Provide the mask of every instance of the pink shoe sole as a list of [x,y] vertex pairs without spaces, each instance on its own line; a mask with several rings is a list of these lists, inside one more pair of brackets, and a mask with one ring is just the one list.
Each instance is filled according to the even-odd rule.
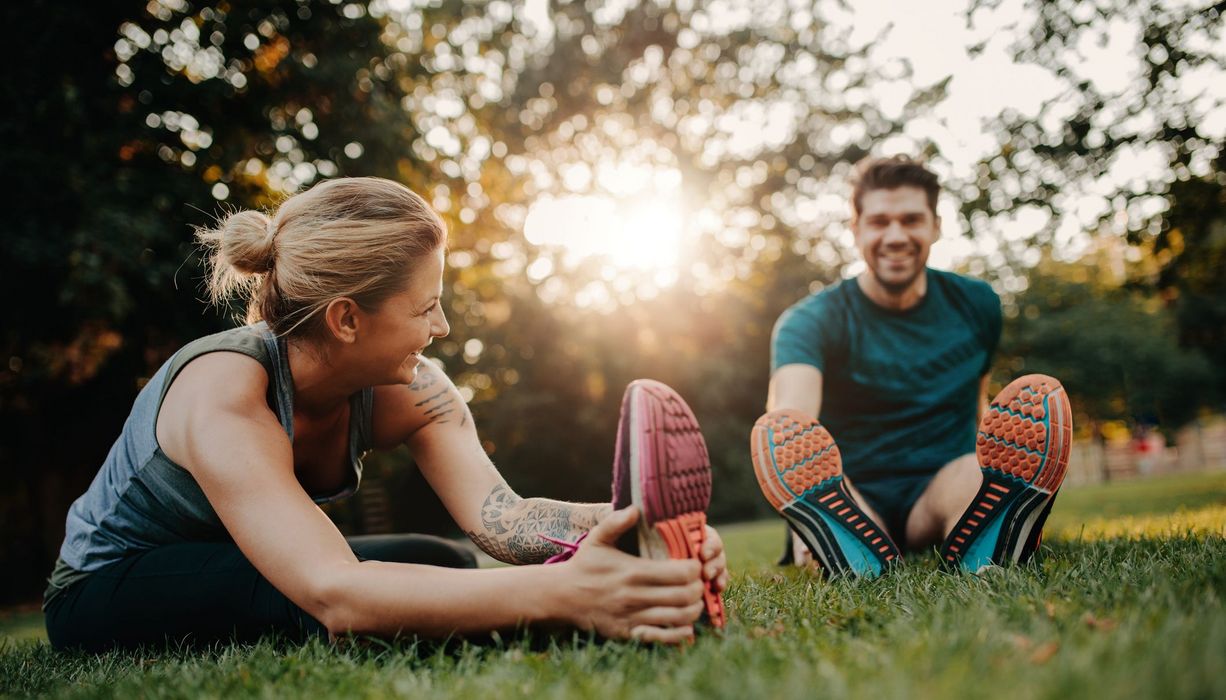
[[[706,511],[710,501],[712,480],[708,452],[696,419],[685,401],[670,387],[652,380],[640,379],[631,383],[624,393],[615,455],[613,504],[615,508],[623,508],[632,503],[640,507],[642,515],[638,529],[638,554],[652,558],[698,559],[706,536]],[[705,594],[707,620],[715,627],[724,627],[725,613],[721,595],[711,585]]]

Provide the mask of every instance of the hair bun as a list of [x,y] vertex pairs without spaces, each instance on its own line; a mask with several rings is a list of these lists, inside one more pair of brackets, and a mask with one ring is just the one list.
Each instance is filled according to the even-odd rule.
[[221,237],[221,253],[229,264],[240,273],[251,274],[262,274],[272,270],[275,262],[274,231],[268,216],[258,211],[247,210],[233,213],[226,217],[219,226]]

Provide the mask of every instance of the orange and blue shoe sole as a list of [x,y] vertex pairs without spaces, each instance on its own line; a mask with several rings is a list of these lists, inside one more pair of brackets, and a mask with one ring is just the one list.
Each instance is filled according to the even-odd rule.
[[[628,385],[623,397],[614,464],[613,505],[620,509],[632,503],[640,507],[641,516],[637,530],[637,554],[652,558],[701,559],[700,553],[706,540],[706,511],[710,502],[712,483],[709,454],[698,423],[692,411],[679,394],[665,384],[641,378]],[[721,594],[711,581],[704,593],[705,621],[720,629],[725,625],[726,615]]]
[[840,453],[831,435],[818,421],[798,411],[783,409],[769,412],[757,420],[751,434],[751,455],[757,479],[765,497],[800,536],[829,575],[878,576],[900,559],[900,552],[888,533],[862,510],[851,495],[844,480]]
[[1036,374],[1019,377],[1003,389],[993,400],[980,422],[976,440],[976,452],[983,476],[982,486],[943,544],[940,553],[945,562],[975,573],[989,566],[1028,562],[1038,549],[1043,527],[1067,471],[1072,435],[1071,407],[1067,393],[1060,382],[1049,376]]

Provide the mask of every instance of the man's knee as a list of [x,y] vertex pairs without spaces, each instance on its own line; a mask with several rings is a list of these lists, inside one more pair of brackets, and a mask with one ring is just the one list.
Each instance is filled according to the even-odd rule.
[[982,477],[976,453],[967,453],[951,461],[946,467],[959,482],[965,481],[974,482],[977,489]]
[[946,463],[929,483],[917,501],[907,519],[907,542],[925,546],[942,539],[972,500],[980,487],[982,479],[976,455],[968,453]]

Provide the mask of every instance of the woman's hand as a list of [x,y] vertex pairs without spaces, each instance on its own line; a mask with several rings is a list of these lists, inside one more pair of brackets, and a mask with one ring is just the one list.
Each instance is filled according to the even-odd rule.
[[715,591],[722,593],[727,588],[728,577],[726,557],[722,540],[715,529],[708,525],[705,528],[705,540],[700,555],[702,563],[702,576],[703,580],[714,584]]
[[[618,538],[638,522],[639,510],[632,506],[612,513],[592,529],[572,559],[556,566],[567,569],[567,581],[563,593],[566,619],[579,629],[592,630],[605,637],[675,644],[687,641],[693,637],[693,624],[704,610],[702,566],[694,560],[653,560],[630,555],[615,548]],[[722,544],[716,535],[711,557],[706,560],[718,577],[723,570]]]

